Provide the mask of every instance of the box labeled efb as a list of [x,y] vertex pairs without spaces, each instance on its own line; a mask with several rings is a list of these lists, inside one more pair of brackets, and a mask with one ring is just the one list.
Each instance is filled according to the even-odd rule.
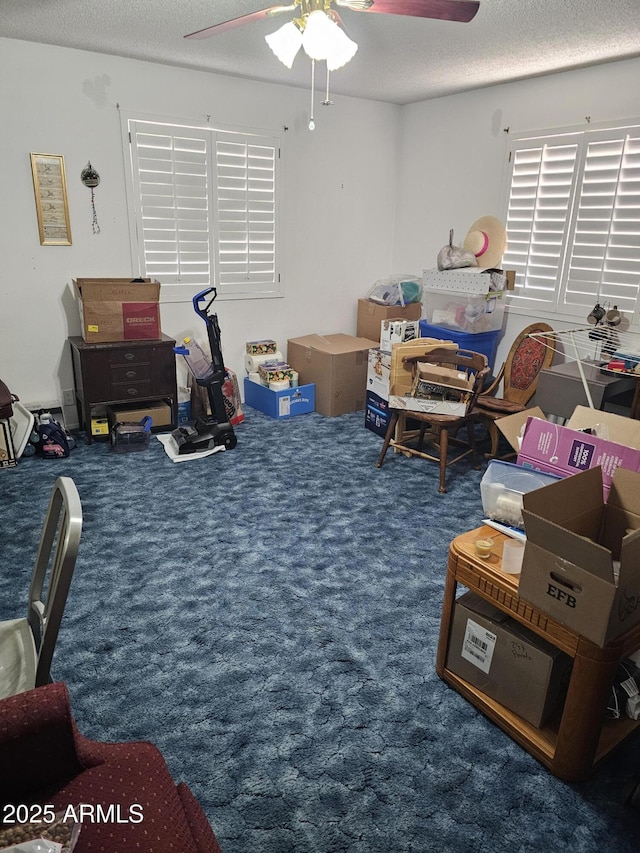
[[620,467],[615,471],[607,498],[603,498],[603,481],[601,469],[597,466],[523,495],[523,514],[527,539],[519,585],[519,599],[601,647],[640,623],[640,474]]

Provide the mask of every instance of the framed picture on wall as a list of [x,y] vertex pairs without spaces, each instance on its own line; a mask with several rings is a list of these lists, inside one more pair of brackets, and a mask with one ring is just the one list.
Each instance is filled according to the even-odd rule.
[[64,159],[62,155],[30,153],[40,241],[40,245],[72,245],[67,196]]

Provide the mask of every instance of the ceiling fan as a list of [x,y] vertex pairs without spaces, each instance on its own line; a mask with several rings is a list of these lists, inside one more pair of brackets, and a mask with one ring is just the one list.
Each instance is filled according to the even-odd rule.
[[479,0],[295,0],[291,5],[276,5],[214,25],[187,35],[184,37],[197,39],[206,38],[233,28],[261,19],[274,17],[283,13],[300,9],[300,20],[303,24],[310,14],[315,11],[322,11],[341,27],[342,25],[338,12],[332,8],[333,5],[359,12],[367,12],[437,19],[466,23],[472,20],[479,8]]
[[272,18],[289,11],[298,14],[276,31],[264,37],[275,55],[289,70],[301,47],[311,60],[311,105],[309,129],[315,129],[314,111],[315,71],[316,60],[326,62],[327,77],[326,96],[323,105],[332,105],[329,95],[329,73],[343,66],[352,59],[359,46],[347,36],[339,12],[334,7],[359,12],[368,12],[437,19],[459,22],[470,22],[479,9],[479,0],[293,0],[292,4],[271,6],[206,28],[189,34],[185,38],[200,39],[212,36],[257,20]]

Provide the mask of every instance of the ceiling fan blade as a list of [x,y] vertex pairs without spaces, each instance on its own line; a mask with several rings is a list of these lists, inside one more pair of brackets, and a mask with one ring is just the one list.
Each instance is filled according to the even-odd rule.
[[298,4],[294,3],[292,5],[284,6],[273,6],[236,18],[229,20],[189,34],[184,36],[184,38],[202,39],[210,37],[236,27],[262,19],[275,16],[281,13],[295,10]]
[[337,6],[357,11],[430,18],[460,22],[470,22],[479,10],[479,0],[334,0]]

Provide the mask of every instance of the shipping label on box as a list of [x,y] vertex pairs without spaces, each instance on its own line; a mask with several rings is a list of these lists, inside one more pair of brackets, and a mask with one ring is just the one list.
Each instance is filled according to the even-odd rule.
[[633,471],[640,471],[640,449],[631,447],[537,418],[530,418],[526,423],[518,457],[518,464],[562,476],[568,476],[598,466],[602,468],[603,489],[605,496],[608,494],[613,476],[618,466]]
[[523,601],[601,647],[635,627],[640,621],[640,474],[620,467],[616,470],[607,499],[603,497],[602,470],[595,467],[523,495],[523,514],[527,538],[519,586],[519,597]]

